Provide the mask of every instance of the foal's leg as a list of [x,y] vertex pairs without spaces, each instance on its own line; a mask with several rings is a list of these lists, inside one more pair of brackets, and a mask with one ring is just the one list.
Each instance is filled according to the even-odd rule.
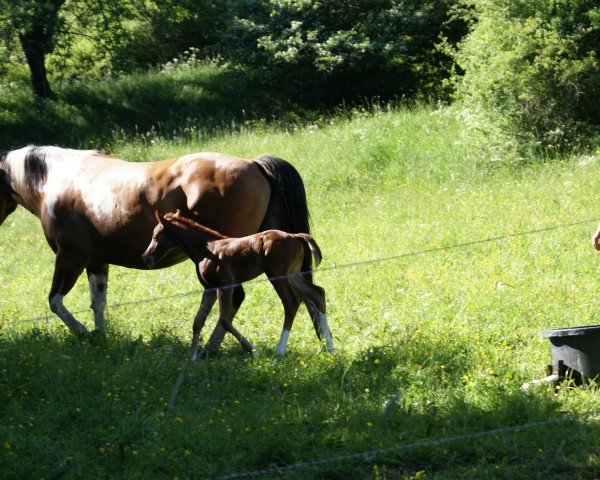
[[241,334],[232,324],[232,321],[235,310],[233,304],[234,288],[227,288],[218,291],[218,295],[220,310],[219,324],[222,324],[223,328],[234,336],[240,343],[245,350],[252,353],[256,353],[256,347],[244,337]]
[[190,355],[191,360],[194,361],[198,359],[203,354],[198,355],[197,351],[200,332],[203,327],[212,307],[214,304],[217,297],[217,292],[213,289],[208,289],[203,292],[202,301],[193,323],[193,333],[191,350]]
[[[280,278],[276,280],[270,280],[282,302],[284,307],[284,322],[279,342],[276,351],[276,355],[283,356],[285,353],[291,329],[300,304],[298,297],[293,293],[287,278],[282,279]],[[275,275],[268,275],[271,277],[278,277]]]
[[[218,321],[207,343],[201,352],[199,356],[213,355],[217,352],[224,338],[226,332],[224,326]],[[233,294],[232,303],[234,311],[232,318],[232,322],[245,297],[245,293],[242,286],[239,285],[233,288]]]
[[88,261],[80,256],[75,254],[58,250],[56,256],[55,267],[52,284],[49,295],[49,304],[51,311],[57,315],[68,327],[73,333],[87,335],[89,334],[88,330],[63,306],[63,297],[71,290],[80,274],[82,273]]
[[326,313],[326,307],[325,292],[323,288],[312,283],[312,279],[308,281],[302,274],[292,274],[289,278],[293,289],[300,297],[304,301],[314,326],[316,334],[319,340],[324,337],[326,344],[327,351],[333,354],[334,350],[331,333],[328,324]]
[[105,331],[105,323],[104,312],[107,301],[107,288],[109,264],[96,264],[94,265],[88,265],[86,269],[87,272],[91,299],[91,304],[90,308],[94,311],[95,328],[97,332],[104,333]]

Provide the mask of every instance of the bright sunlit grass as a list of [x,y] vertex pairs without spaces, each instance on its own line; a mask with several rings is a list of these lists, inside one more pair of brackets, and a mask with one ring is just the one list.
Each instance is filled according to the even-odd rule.
[[[485,166],[469,163],[458,125],[449,115],[426,108],[365,112],[322,120],[296,131],[249,125],[242,134],[200,142],[133,141],[115,145],[113,154],[131,160],[164,158],[194,151],[221,151],[251,158],[267,151],[292,161],[305,179],[315,235],[325,258],[314,280],[327,291],[330,323],[338,355],[322,354],[305,311],[295,322],[286,358],[274,364],[272,359],[283,318],[282,306],[268,282],[252,282],[235,324],[259,348],[262,356],[251,360],[229,337],[219,357],[185,367],[185,378],[172,409],[166,408],[189,348],[192,320],[200,295],[173,296],[200,290],[191,263],[152,273],[112,267],[109,285],[109,330],[105,344],[95,345],[74,339],[45,306],[54,262],[36,219],[20,209],[0,229],[0,413],[0,470],[8,477],[47,478],[64,472],[69,479],[84,476],[135,478],[205,478],[545,420],[577,412],[600,410],[597,388],[520,390],[521,383],[544,376],[551,352],[540,332],[548,328],[598,323],[598,258],[588,240],[596,225],[600,167],[595,157],[529,166]],[[361,461],[334,463],[285,473],[285,478],[560,478],[592,478],[600,473],[595,418],[475,441],[464,441]],[[88,309],[89,297],[83,278],[65,301],[72,310]],[[215,322],[214,312],[206,327],[205,339]],[[91,327],[90,312],[78,316]],[[41,321],[21,322],[29,317],[48,317]],[[158,296],[160,300],[130,303]]]

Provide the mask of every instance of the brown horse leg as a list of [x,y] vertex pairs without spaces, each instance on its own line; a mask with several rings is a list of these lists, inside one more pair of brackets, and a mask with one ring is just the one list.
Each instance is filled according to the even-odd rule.
[[[293,292],[287,279],[280,279],[276,280],[272,280],[271,282],[282,302],[284,307],[284,323],[278,345],[276,349],[276,355],[283,356],[285,353],[291,329],[300,304],[298,297]],[[276,277],[276,275],[268,275],[271,277]]]
[[213,289],[209,289],[204,291],[199,309],[195,317],[193,325],[193,333],[191,350],[190,355],[191,360],[194,361],[198,359],[202,354],[202,352],[199,356],[197,352],[198,348],[199,335],[212,308],[217,298],[217,292]]
[[78,334],[89,335],[88,330],[63,306],[63,298],[73,287],[77,279],[83,271],[88,261],[80,256],[64,252],[58,251],[56,257],[54,274],[52,284],[49,295],[49,304],[51,311],[57,315],[68,327],[74,333]]
[[[212,355],[216,354],[224,338],[226,331],[219,321],[213,331],[207,343],[199,355],[203,357],[207,355]],[[234,311],[232,321],[245,297],[245,293],[242,286],[239,285],[233,288],[233,294],[232,303]]]
[[228,289],[219,290],[218,295],[220,310],[219,322],[227,332],[231,333],[240,343],[245,350],[252,353],[256,353],[256,347],[244,337],[241,334],[232,324],[232,321],[235,310],[233,306],[233,302],[234,288],[226,288]]
[[328,324],[326,313],[326,302],[324,289],[315,284],[311,280],[307,280],[304,275],[298,274],[294,274],[289,277],[292,288],[305,304],[314,326],[316,334],[319,340],[324,337],[326,344],[327,351],[333,354],[334,350],[331,333]]
[[107,301],[107,289],[109,264],[95,264],[93,265],[88,265],[86,269],[89,284],[91,300],[91,304],[90,308],[94,311],[95,330],[103,334],[105,333],[105,323],[104,312]]

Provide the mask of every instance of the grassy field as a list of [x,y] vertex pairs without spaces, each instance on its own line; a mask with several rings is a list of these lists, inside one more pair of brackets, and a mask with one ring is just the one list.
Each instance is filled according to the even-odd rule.
[[[151,136],[113,143],[112,153],[130,160],[160,158],[209,149],[250,157],[269,151],[292,161],[305,179],[315,234],[325,258],[316,280],[327,292],[329,318],[338,354],[322,354],[305,311],[297,318],[285,359],[272,362],[282,320],[282,308],[274,292],[266,282],[251,283],[236,323],[262,354],[252,360],[228,337],[218,357],[190,365],[185,361],[191,335],[191,321],[200,298],[191,262],[163,271],[141,272],[112,267],[109,288],[108,335],[100,346],[75,339],[45,305],[54,262],[37,220],[20,208],[0,229],[0,477],[5,478],[209,478],[544,421],[578,413],[600,411],[600,399],[597,387],[521,390],[521,383],[544,376],[551,352],[540,332],[549,328],[599,323],[598,257],[588,241],[598,222],[600,153],[525,166],[484,164],[468,161],[468,145],[461,143],[460,126],[450,115],[424,108],[363,111],[317,120],[311,125],[275,130],[260,121],[248,122],[239,134],[165,141]],[[263,477],[308,479],[511,478],[596,478],[600,476],[600,434],[595,416],[538,427],[283,471]],[[91,327],[87,284],[81,280],[65,301]]]

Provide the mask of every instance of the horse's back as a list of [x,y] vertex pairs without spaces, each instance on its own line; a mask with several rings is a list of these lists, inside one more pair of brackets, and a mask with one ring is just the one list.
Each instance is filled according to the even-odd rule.
[[[58,244],[58,238],[68,236],[69,225],[74,221],[83,226],[77,229],[78,244],[93,244],[87,254],[96,262],[111,263],[129,267],[144,268],[141,258],[156,223],[154,211],[165,212],[178,210],[199,222],[229,235],[240,236],[257,232],[266,213],[270,197],[270,185],[259,169],[249,160],[219,153],[203,152],[160,161],[144,162],[130,162],[93,152],[81,152],[77,155],[68,152],[48,170],[48,177],[45,187],[45,208],[42,221],[53,244]],[[182,254],[173,254],[157,267],[169,266],[183,259]]]

